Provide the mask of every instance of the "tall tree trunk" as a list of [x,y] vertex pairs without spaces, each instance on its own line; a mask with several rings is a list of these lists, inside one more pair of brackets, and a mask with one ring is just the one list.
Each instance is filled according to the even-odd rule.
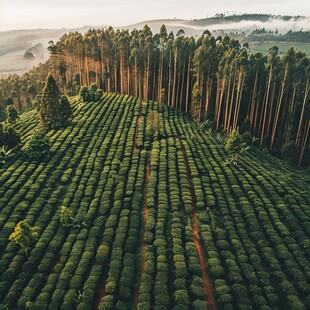
[[309,93],[310,87],[309,83],[309,79],[308,78],[306,85],[304,98],[302,107],[302,111],[300,117],[297,133],[296,138],[295,144],[299,146],[300,142],[301,134],[301,128],[303,120],[304,113],[308,95]]
[[300,154],[298,162],[298,166],[300,167],[304,153],[308,138],[310,126],[310,121],[308,121],[308,122],[305,135],[303,140]]
[[281,108],[282,100],[284,92],[286,81],[288,73],[288,64],[287,62],[285,70],[284,77],[281,84],[281,91],[279,100],[277,106],[276,110],[275,119],[272,130],[270,148],[271,151],[274,143],[277,127],[280,110]]
[[224,122],[224,130],[227,130],[228,117],[228,113],[230,97],[231,89],[230,91],[231,85],[231,83],[232,77],[229,77],[229,81],[227,89],[227,93],[225,105],[225,109]]
[[173,79],[173,83],[172,88],[173,86],[172,93],[172,100],[171,104],[174,108],[175,106],[175,96],[176,82],[177,66],[177,52],[176,50],[174,57],[174,66]]
[[264,114],[262,122],[262,127],[260,141],[260,146],[262,146],[264,138],[265,126],[267,110],[268,102],[269,98],[270,86],[272,78],[273,72],[273,67],[271,64],[270,68],[268,82],[264,104]]
[[187,83],[186,90],[186,105],[185,112],[188,113],[189,111],[188,105],[189,99],[189,90],[191,89],[190,86],[190,71],[191,65],[190,67],[191,62],[191,58],[189,55],[187,70],[187,81],[186,85]]
[[232,109],[234,100],[235,90],[235,72],[233,75],[233,79],[232,83],[233,83],[229,105],[228,119],[227,121],[226,128],[229,133],[230,129],[230,122],[232,113]]
[[221,82],[222,86],[221,84],[220,88],[219,101],[218,108],[216,124],[216,128],[218,131],[220,121],[221,111],[223,99],[225,89],[224,86],[226,82],[226,80],[224,77]]

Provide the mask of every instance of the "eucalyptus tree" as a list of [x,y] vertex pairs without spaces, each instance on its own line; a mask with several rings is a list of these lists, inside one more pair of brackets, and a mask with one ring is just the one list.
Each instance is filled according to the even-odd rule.
[[249,60],[247,81],[249,90],[249,100],[247,112],[247,116],[250,121],[251,133],[256,135],[257,131],[257,122],[258,118],[257,116],[259,112],[259,108],[262,102],[262,97],[263,91],[265,87],[266,73],[265,67],[266,63],[266,58],[261,52],[257,52],[250,55]]
[[281,109],[282,106],[284,93],[288,91],[289,86],[287,82],[288,77],[291,75],[292,67],[294,66],[295,62],[295,53],[294,48],[290,48],[283,57],[282,62],[285,69],[284,68],[283,76],[281,80],[281,85],[276,107],[271,134],[270,150],[272,150],[278,126],[278,122]]
[[177,33],[177,37],[174,41],[172,46],[173,58],[173,65],[174,69],[173,73],[172,92],[171,102],[171,106],[175,107],[176,105],[176,98],[177,78],[177,70],[180,65],[179,61],[180,59],[181,54],[184,47],[184,32],[185,31],[181,30]]
[[193,55],[195,48],[195,41],[193,37],[189,37],[191,38],[186,38],[185,44],[185,48],[187,55],[187,70],[186,74],[187,78],[186,83],[185,105],[185,112],[189,112],[189,106],[190,94],[192,79],[192,72],[191,67],[192,69],[192,63]]
[[149,91],[150,86],[151,70],[151,64],[154,52],[154,50],[153,37],[151,32],[148,32],[147,35],[145,42],[144,52],[146,59],[145,65],[144,94],[144,98],[149,99],[150,97],[149,98],[150,89]]
[[261,147],[263,144],[264,138],[266,134],[265,126],[266,126],[267,115],[268,109],[272,114],[273,108],[273,103],[275,95],[275,90],[277,83],[277,72],[280,59],[278,55],[278,50],[279,50],[277,46],[272,46],[269,51],[267,58],[268,63],[267,68],[268,73],[267,76],[267,82],[265,90],[264,99],[262,106],[260,119],[259,121],[260,143]]
[[163,83],[163,79],[164,61],[164,53],[166,48],[167,40],[168,36],[166,26],[164,25],[162,25],[159,32],[160,44],[160,56],[159,65],[158,88],[158,92],[157,97],[160,98],[160,93],[162,88],[164,88]]
[[129,52],[130,54],[129,47],[129,40],[130,40],[128,31],[122,31],[119,35],[117,43],[119,48],[119,54],[120,66],[119,64],[120,72],[119,71],[120,79],[120,93],[128,93],[129,88],[128,87],[128,68],[129,68],[128,64]]

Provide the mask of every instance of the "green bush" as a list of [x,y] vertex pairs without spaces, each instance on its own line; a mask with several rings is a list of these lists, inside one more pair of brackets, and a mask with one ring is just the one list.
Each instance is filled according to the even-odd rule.
[[40,159],[47,155],[49,152],[51,146],[50,141],[50,139],[42,133],[37,132],[36,131],[28,142],[26,146],[26,151],[30,159]]
[[107,245],[103,244],[101,245],[100,245],[97,251],[96,258],[97,263],[103,265],[106,260],[109,254],[110,250],[110,249]]
[[287,163],[292,165],[297,163],[298,157],[298,147],[295,143],[295,141],[291,141],[291,142],[287,144],[282,146],[281,151],[281,158]]

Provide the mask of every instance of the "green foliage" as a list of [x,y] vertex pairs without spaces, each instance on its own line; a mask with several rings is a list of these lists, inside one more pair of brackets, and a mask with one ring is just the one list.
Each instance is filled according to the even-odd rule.
[[166,102],[166,92],[164,88],[161,89],[160,98],[160,102],[161,104],[165,104]]
[[73,111],[72,113],[72,108],[66,95],[61,95],[60,104],[62,112],[61,113],[62,121],[65,125],[66,124],[68,119],[71,118]]
[[249,147],[245,141],[243,140],[242,136],[237,130],[233,130],[233,131],[229,133],[226,139],[225,144],[225,150],[228,154],[228,158],[226,162],[225,163],[226,165],[231,163],[236,164],[240,155],[248,151]]
[[251,128],[251,125],[249,117],[246,117],[240,129],[240,133],[243,134],[247,132],[250,132]]
[[79,93],[79,97],[81,98],[83,102],[89,102],[90,96],[89,91],[87,87],[88,86],[82,86]]
[[95,93],[96,92],[98,88],[96,84],[97,83],[92,83],[89,88],[89,90],[93,93]]
[[[223,166],[226,155],[221,143],[197,124],[188,122],[183,113],[165,105],[143,102],[138,134],[143,146],[147,142],[151,149],[133,150],[133,139],[137,125],[138,99],[123,95],[105,93],[102,98],[90,105],[80,103],[78,98],[70,98],[76,115],[71,130],[49,132],[52,149],[45,162],[28,162],[22,155],[0,167],[0,249],[0,303],[10,307],[41,309],[90,309],[96,304],[97,309],[123,309],[128,308],[151,309],[207,309],[209,305],[205,301],[203,257],[206,263],[209,281],[213,288],[217,307],[221,309],[281,308],[285,302],[292,308],[307,308],[309,304],[309,291],[306,274],[309,254],[307,206],[309,176],[303,171],[287,167],[259,150],[240,159],[237,166]],[[8,238],[21,218],[30,224],[40,226],[41,235],[27,259]],[[167,138],[148,141],[145,132],[149,113],[153,108],[164,121],[161,128]],[[16,126],[27,140],[35,127],[37,111],[29,111],[22,116],[23,121]],[[198,257],[199,244],[203,255]],[[139,304],[135,301],[139,290]]]
[[82,86],[79,93],[79,97],[81,98],[83,102],[93,102],[97,101],[102,97],[103,93],[103,91],[97,87],[96,83],[92,83],[89,88],[89,90],[86,86]]
[[0,163],[5,163],[10,157],[14,155],[13,152],[15,150],[19,147],[21,140],[19,134],[13,128],[9,127],[4,128],[2,124],[0,122]]
[[73,214],[69,209],[69,208],[62,206],[61,208],[60,217],[60,221],[64,227],[70,227],[72,223],[71,217],[72,219]]
[[157,111],[151,110],[148,116],[146,126],[146,135],[148,139],[148,140],[152,141],[154,138],[154,137],[158,136],[158,134],[160,130],[163,126],[161,119],[159,118],[159,114]]
[[86,299],[87,295],[86,295],[85,291],[82,291],[78,290],[78,292],[76,294],[75,303],[78,304],[82,302]]
[[5,122],[7,118],[7,115],[5,111],[0,107],[0,123],[3,122]]
[[13,105],[9,105],[7,109],[7,119],[9,123],[14,124],[15,124],[20,117],[19,117],[18,113]]
[[15,129],[11,127],[7,127],[6,131],[3,132],[3,141],[4,141],[3,145],[9,147],[7,148],[12,149],[17,148],[21,141],[20,135],[16,132],[16,130]]
[[0,164],[4,164],[11,156],[12,154],[13,156],[12,150],[11,150],[4,146],[0,147]]
[[106,245],[100,245],[97,251],[96,258],[97,263],[99,264],[103,264],[106,260],[110,251],[110,248]]
[[98,89],[95,91],[94,100],[94,101],[98,101],[103,95],[103,93],[102,89]]
[[2,123],[1,125],[0,123],[0,147],[4,147],[9,150],[18,147],[21,141],[19,134],[18,134],[14,128],[10,127],[3,127]]
[[26,151],[30,159],[41,159],[46,156],[49,152],[50,148],[51,147],[49,138],[44,134],[39,132],[34,132],[34,133],[30,139],[27,143],[26,147]]
[[88,226],[86,224],[86,220],[78,217],[74,217],[73,214],[70,209],[62,205],[60,213],[60,221],[63,226],[63,227],[68,228],[70,227],[75,228],[80,228]]
[[198,83],[196,82],[193,87],[192,93],[192,97],[191,114],[193,118],[195,121],[199,121],[200,119],[200,108],[201,110],[200,103],[201,96],[200,93]]
[[297,163],[298,155],[298,148],[294,141],[291,141],[291,142],[287,144],[282,146],[281,151],[281,158],[286,162],[289,164],[293,165]]
[[38,233],[34,230],[36,229],[32,227],[25,221],[20,221],[15,227],[13,233],[9,236],[9,240],[20,245],[25,251],[26,255],[29,248],[30,247],[34,244],[38,237]]
[[71,106],[66,96],[61,95],[55,80],[50,73],[47,77],[45,86],[43,90],[41,102],[40,115],[40,119],[41,125],[45,130],[57,129],[66,126],[70,117],[72,116],[72,111]]

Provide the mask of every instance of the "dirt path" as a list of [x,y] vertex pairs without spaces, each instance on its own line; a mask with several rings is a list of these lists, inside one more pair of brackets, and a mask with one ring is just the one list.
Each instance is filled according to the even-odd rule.
[[137,144],[136,146],[138,136],[139,128],[140,121],[142,113],[142,103],[140,106],[139,115],[138,115],[136,127],[135,132],[134,140],[133,151],[137,150]]
[[56,274],[57,273],[55,269],[55,268],[59,263],[60,265],[60,260],[58,259],[53,268],[51,272],[51,274]]
[[101,301],[106,295],[105,287],[106,285],[106,280],[103,278],[100,282],[98,288],[93,306],[93,309],[95,310],[99,309],[99,304],[100,306]]
[[145,233],[145,229],[146,223],[148,216],[147,194],[148,190],[148,185],[150,181],[150,163],[148,159],[147,162],[145,169],[145,176],[146,182],[144,194],[144,219],[142,233],[142,237],[141,235],[142,241],[142,258],[141,269],[139,279],[138,287],[136,297],[136,308],[137,310],[140,299],[140,289],[142,281],[142,277],[145,271],[146,261],[146,254]]
[[179,137],[180,147],[186,168],[186,173],[192,199],[193,213],[193,230],[192,232],[193,236],[193,240],[195,244],[202,272],[203,285],[206,297],[205,301],[207,305],[209,310],[216,310],[217,308],[214,295],[214,290],[208,278],[207,271],[207,267],[202,248],[200,239],[199,230],[197,222],[196,204],[196,200],[194,190],[192,183],[190,179],[190,170],[185,151],[183,144]]

